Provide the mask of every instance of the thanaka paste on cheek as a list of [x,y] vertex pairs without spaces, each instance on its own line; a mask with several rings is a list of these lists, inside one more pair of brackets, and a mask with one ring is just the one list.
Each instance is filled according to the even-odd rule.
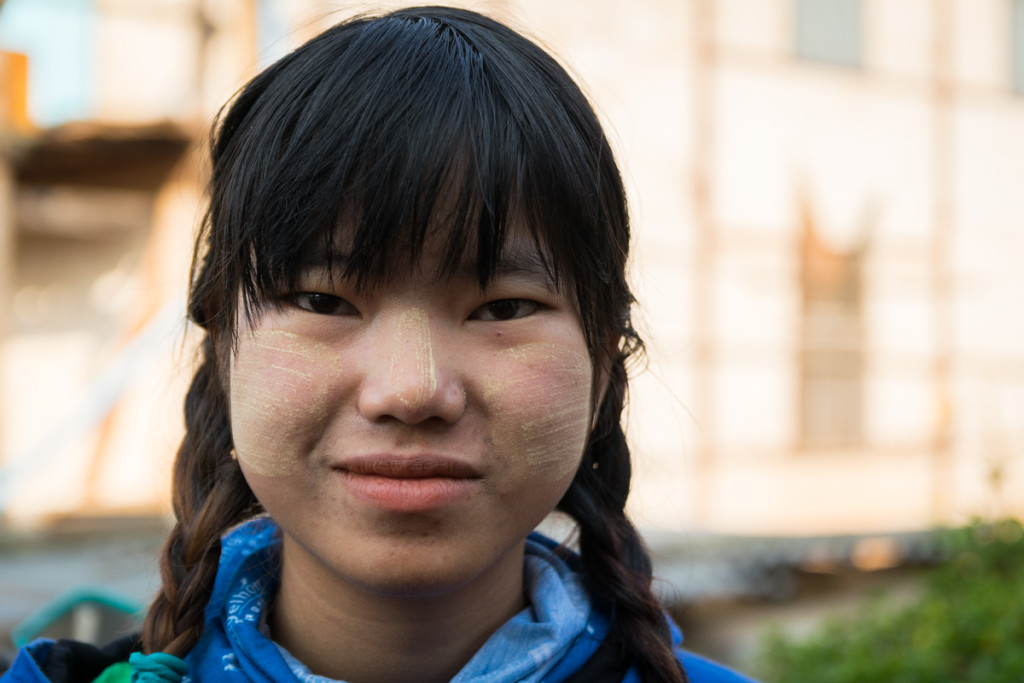
[[251,471],[264,477],[285,477],[294,473],[305,455],[296,446],[307,442],[303,437],[305,433],[313,434],[327,416],[326,397],[330,379],[340,370],[328,347],[322,343],[287,331],[272,329],[245,332],[239,341],[239,349],[232,361],[230,386],[231,422],[234,443],[240,462]]
[[589,430],[592,374],[589,357],[566,346],[549,343],[532,343],[501,351],[500,373],[490,376],[484,384],[483,396],[494,418],[494,441],[496,450],[500,456],[512,459],[521,458],[533,467],[547,470],[553,477],[576,471]]
[[390,361],[389,380],[390,388],[401,402],[407,406],[418,405],[430,399],[437,391],[437,378],[428,317],[424,310],[417,308],[402,312],[398,319],[396,330],[397,342],[393,347]]

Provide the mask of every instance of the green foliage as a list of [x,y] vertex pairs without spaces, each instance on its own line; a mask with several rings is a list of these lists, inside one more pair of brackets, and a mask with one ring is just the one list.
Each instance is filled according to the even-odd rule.
[[889,683],[934,683],[952,681],[972,683],[1019,683],[1024,680],[1024,530],[1018,521],[1007,520],[990,525],[979,524],[950,532],[944,537],[949,560],[928,573],[924,593],[916,603],[900,608],[887,607],[882,598],[874,600],[852,619],[832,620],[807,640],[795,641],[776,631],[769,634],[763,643],[758,672],[764,680],[791,683],[862,683],[866,681],[885,681]]

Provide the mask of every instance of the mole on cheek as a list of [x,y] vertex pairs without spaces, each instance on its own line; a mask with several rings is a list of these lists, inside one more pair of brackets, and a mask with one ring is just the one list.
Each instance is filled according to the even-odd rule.
[[240,340],[240,348],[232,363],[230,390],[232,434],[239,460],[253,472],[261,476],[282,477],[294,473],[304,455],[303,446],[309,442],[305,437],[321,424],[327,414],[326,397],[330,381],[340,369],[338,362],[332,362],[326,345],[283,330],[259,330]]

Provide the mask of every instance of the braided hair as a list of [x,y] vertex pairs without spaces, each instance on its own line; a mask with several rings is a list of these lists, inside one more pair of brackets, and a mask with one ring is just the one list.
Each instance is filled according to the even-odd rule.
[[345,21],[303,45],[254,78],[222,111],[211,137],[212,172],[208,208],[195,244],[189,317],[205,331],[199,364],[185,402],[186,433],[174,466],[173,501],[176,523],[164,547],[161,563],[162,584],[142,629],[145,649],[183,656],[198,642],[219,559],[221,535],[262,510],[232,458],[226,367],[240,319],[255,320],[277,293],[295,288],[305,253],[333,254],[338,224],[354,225],[341,273],[363,287],[383,280],[400,263],[414,262],[442,211],[447,232],[440,264],[450,275],[469,257],[483,287],[492,279],[513,223],[526,226],[555,282],[570,285],[596,375],[609,377],[579,469],[558,507],[577,521],[583,577],[594,600],[609,610],[620,659],[636,666],[646,681],[686,681],[674,656],[667,621],[652,591],[650,556],[625,512],[632,464],[620,421],[627,386],[626,361],[643,346],[629,322],[633,300],[625,278],[629,239],[628,211],[621,177],[605,135],[588,101],[564,69],[546,52],[504,25],[468,10],[419,7]]

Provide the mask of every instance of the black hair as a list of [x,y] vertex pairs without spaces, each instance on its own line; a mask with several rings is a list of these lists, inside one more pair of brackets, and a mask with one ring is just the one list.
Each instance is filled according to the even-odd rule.
[[147,649],[183,654],[197,641],[219,554],[219,535],[260,508],[230,458],[231,440],[226,397],[226,357],[242,310],[251,322],[282,292],[292,291],[312,253],[326,257],[330,271],[369,287],[418,260],[427,239],[436,233],[444,240],[439,275],[452,274],[465,258],[475,263],[481,288],[489,282],[512,231],[528,230],[554,281],[572,292],[594,368],[609,379],[578,473],[558,507],[577,521],[583,576],[594,599],[612,612],[612,635],[621,645],[621,659],[635,664],[648,682],[686,680],[673,654],[666,620],[651,590],[651,563],[638,533],[624,513],[632,464],[620,421],[626,389],[626,360],[642,346],[630,323],[631,296],[625,276],[629,239],[628,211],[621,177],[603,130],[588,101],[564,69],[543,50],[504,25],[471,11],[438,7],[419,7],[345,21],[298,48],[253,79],[222,112],[211,138],[212,166],[208,209],[195,245],[189,317],[206,330],[202,361],[186,401],[187,433],[176,459],[173,497],[177,522],[166,545],[162,564],[163,586],[147,618],[144,634]]

